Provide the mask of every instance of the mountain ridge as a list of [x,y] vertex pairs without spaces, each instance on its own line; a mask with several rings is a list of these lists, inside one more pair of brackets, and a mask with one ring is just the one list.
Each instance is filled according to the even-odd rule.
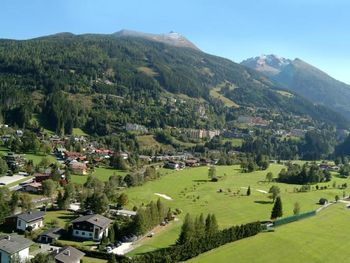
[[[350,104],[348,103],[350,100],[350,86],[332,77],[323,71],[299,58],[292,60],[284,59],[285,61],[289,61],[289,63],[285,64],[281,67],[273,67],[273,65],[267,61],[263,63],[259,62],[259,57],[252,58],[242,61],[241,64],[250,68],[257,70],[267,76],[270,80],[275,81],[287,89],[297,93],[311,101],[328,107],[341,114],[350,120]],[[258,66],[265,63],[268,67]],[[271,66],[273,70],[269,69]]]

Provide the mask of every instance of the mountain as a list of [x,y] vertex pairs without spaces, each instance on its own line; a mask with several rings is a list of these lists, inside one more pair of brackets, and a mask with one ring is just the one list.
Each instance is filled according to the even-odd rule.
[[347,127],[348,123],[342,116],[325,107],[314,104],[292,92],[284,92],[283,88],[256,71],[226,59],[208,54],[194,48],[180,47],[144,36],[123,33],[106,35],[92,34],[76,35],[65,33],[23,41],[11,40],[0,40],[0,121],[20,127],[31,125],[35,126],[39,125],[55,130],[59,133],[70,133],[73,127],[79,127],[91,134],[105,135],[117,132],[127,123],[138,123],[150,128],[172,127],[218,129],[225,128],[228,122],[235,120],[240,115],[248,114],[254,109],[265,112],[265,117],[280,115],[280,120],[287,116],[291,119],[295,116],[305,116],[315,125],[324,123],[341,127]]
[[167,34],[153,34],[134,31],[130,30],[126,30],[124,29],[113,34],[114,36],[121,37],[137,37],[159,42],[167,44],[178,47],[185,47],[194,49],[199,50],[199,48],[197,47],[185,37],[178,33],[172,31]]
[[260,55],[262,56],[251,58],[250,58],[241,62],[241,64],[248,67],[256,70],[263,73],[269,77],[274,76],[278,74],[288,65],[292,62],[291,60],[276,56],[277,55]]
[[269,77],[272,81],[276,81],[286,88],[297,93],[315,103],[324,105],[343,115],[350,120],[350,86],[331,77],[327,74],[313,66],[299,59],[290,60],[273,55],[268,55],[245,60],[241,64],[250,68],[257,70]]

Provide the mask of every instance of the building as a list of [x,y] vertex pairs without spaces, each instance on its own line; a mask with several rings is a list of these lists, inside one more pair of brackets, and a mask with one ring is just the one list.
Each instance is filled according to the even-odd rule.
[[45,212],[41,211],[31,211],[25,213],[14,215],[6,218],[5,220],[5,224],[9,227],[16,230],[23,231],[30,229],[30,230],[34,230],[43,227],[44,223],[43,224]]
[[53,252],[53,256],[56,262],[59,263],[80,263],[81,261],[81,260],[85,254],[79,250],[73,247],[69,246],[62,248],[57,251]]
[[72,171],[75,174],[86,175],[87,173],[87,165],[85,163],[79,162],[75,160],[71,162],[70,161],[69,167]]
[[54,242],[56,241],[63,235],[64,231],[62,228],[53,228],[41,233],[38,237],[38,242],[43,243],[49,244]]
[[82,216],[76,219],[71,222],[73,227],[72,226],[73,229],[72,236],[76,238],[83,239],[98,241],[102,239],[103,234],[108,235],[108,228],[112,221],[112,220],[109,219],[101,215],[97,214],[92,214],[94,215],[90,215]]
[[38,193],[42,192],[42,183],[40,182],[33,182],[28,184],[27,184],[22,187],[23,191],[33,193]]
[[16,234],[12,234],[10,235],[6,235],[0,236],[0,262],[3,263],[9,263],[15,261],[17,258],[20,262],[24,262],[28,259],[29,255],[29,248],[33,243],[32,241]]
[[116,210],[115,215],[119,216],[128,217],[132,217],[137,215],[137,212],[135,211],[125,210],[121,209],[123,210]]

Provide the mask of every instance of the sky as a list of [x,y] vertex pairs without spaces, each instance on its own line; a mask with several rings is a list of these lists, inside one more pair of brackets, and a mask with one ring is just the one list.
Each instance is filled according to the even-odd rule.
[[291,59],[299,58],[319,68],[337,79],[350,84],[350,17],[348,13],[350,9],[350,1],[346,0],[213,0],[71,0],[0,0],[0,38],[25,39],[62,32],[71,32],[76,34],[87,33],[112,33],[123,29],[127,29],[151,33],[166,33],[172,31],[178,32],[185,36],[205,52],[228,58],[236,62],[240,62],[245,59],[263,54],[274,54]]

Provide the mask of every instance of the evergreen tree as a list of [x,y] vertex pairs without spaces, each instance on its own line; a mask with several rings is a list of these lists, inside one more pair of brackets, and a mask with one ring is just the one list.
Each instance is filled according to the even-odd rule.
[[247,190],[247,196],[250,196],[251,194],[251,190],[250,185]]
[[113,226],[109,228],[108,235],[109,240],[111,243],[115,243],[115,237],[114,224]]
[[282,202],[280,197],[278,196],[275,201],[271,214],[271,219],[275,219],[279,217],[282,217],[283,213],[282,208]]
[[185,244],[193,239],[195,237],[194,233],[195,235],[194,223],[190,215],[188,214],[186,214],[181,230],[179,237],[177,241],[177,244],[182,245],[180,244]]

